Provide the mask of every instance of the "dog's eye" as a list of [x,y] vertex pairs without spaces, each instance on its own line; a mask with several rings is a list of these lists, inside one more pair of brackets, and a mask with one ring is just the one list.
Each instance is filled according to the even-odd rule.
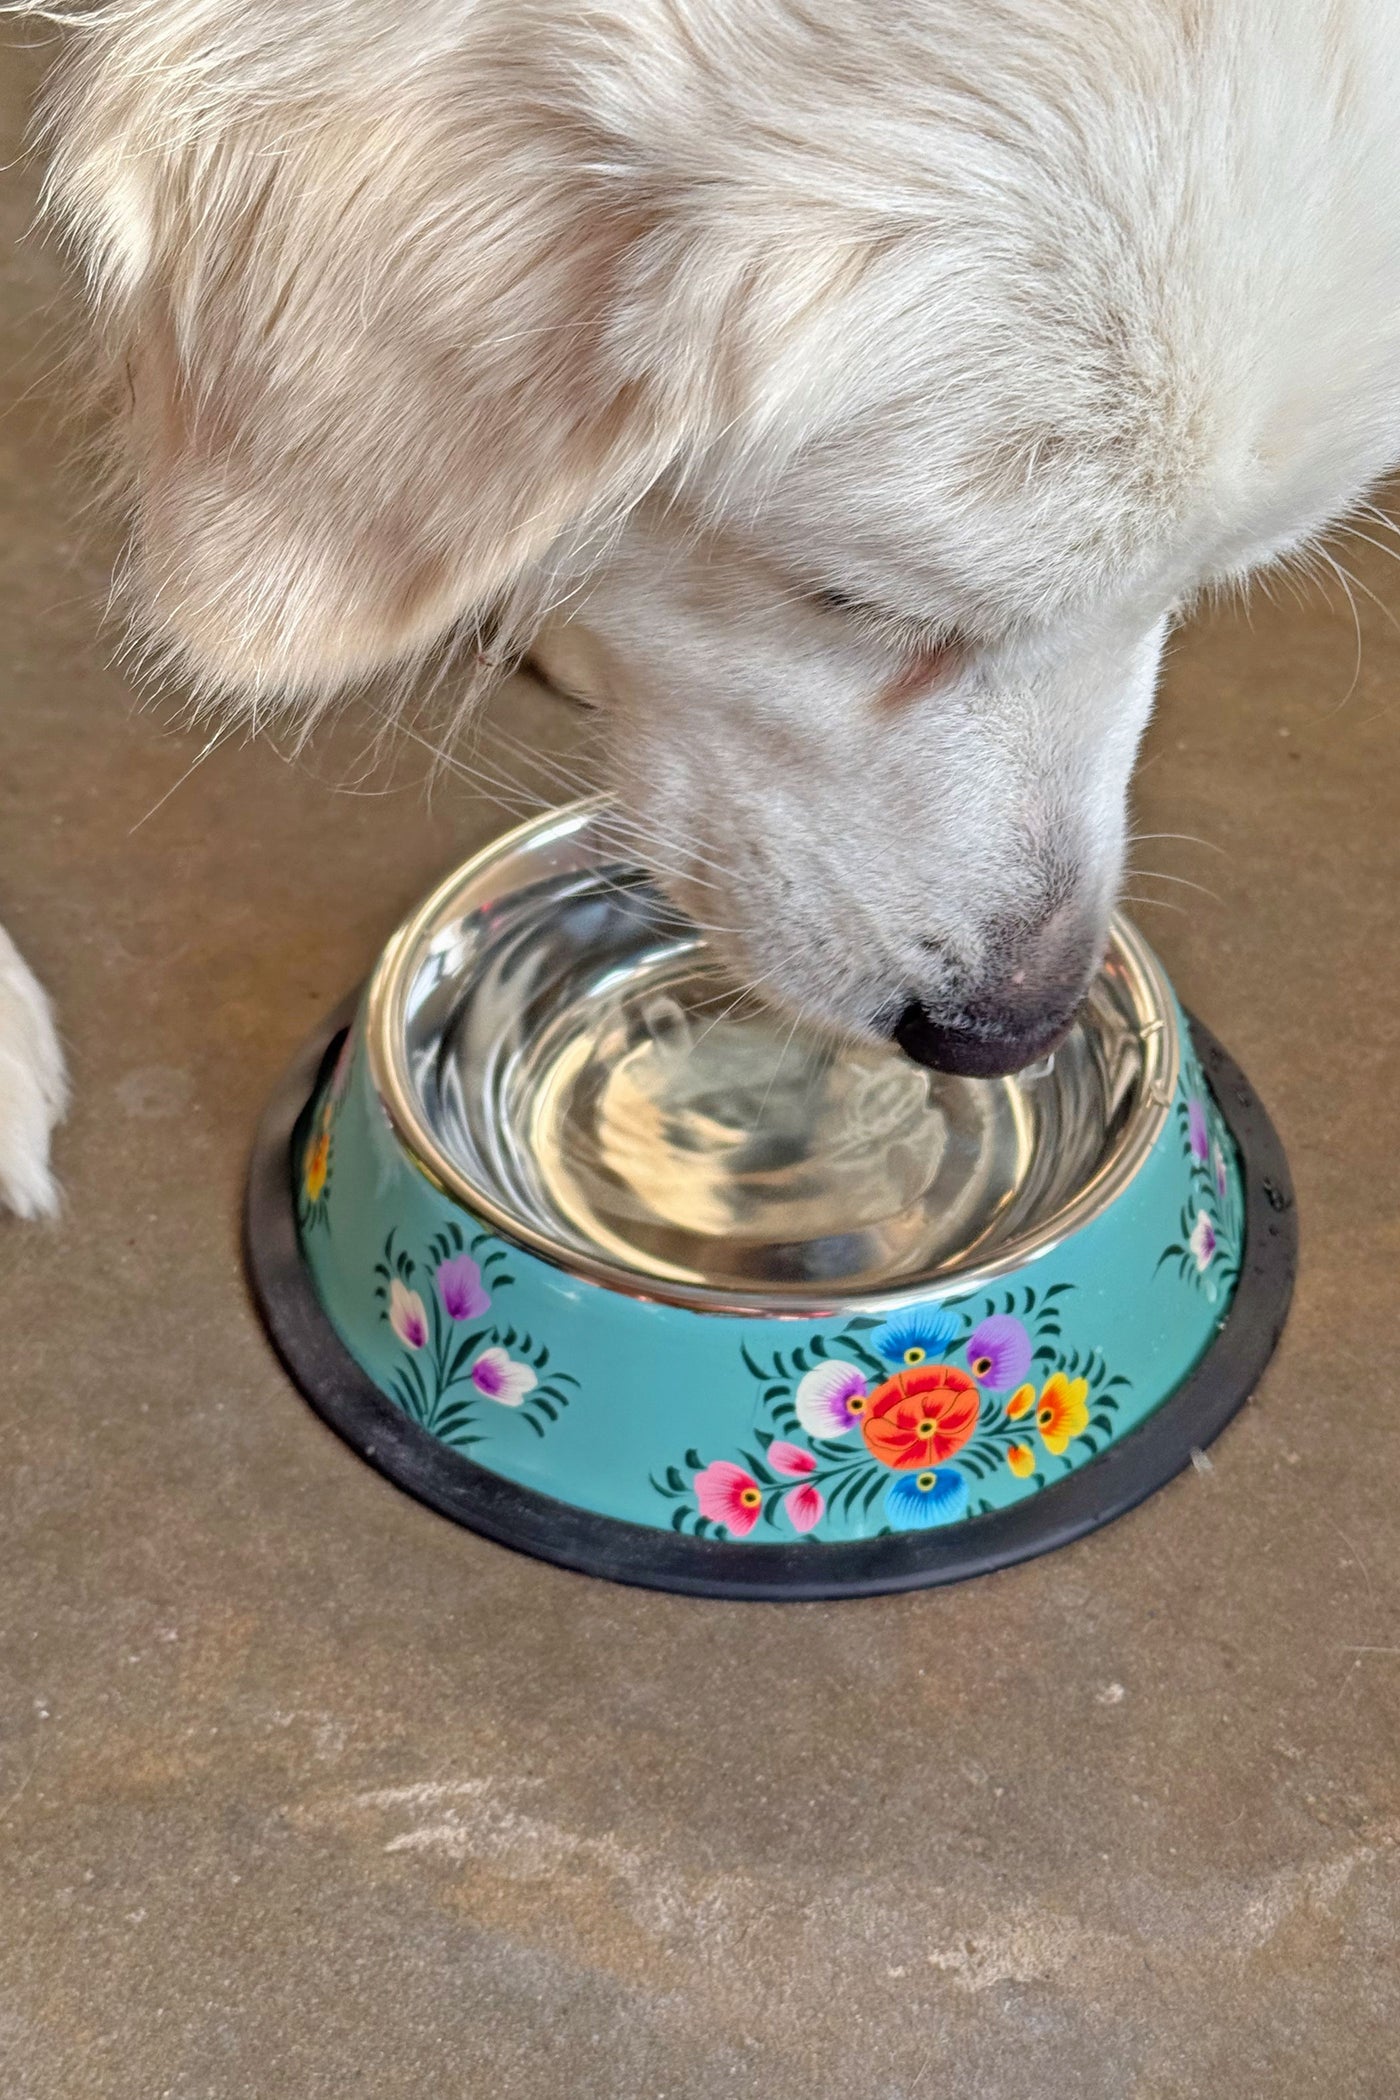
[[964,660],[971,646],[965,634],[936,619],[896,611],[891,608],[834,587],[809,586],[802,595],[819,610],[858,621],[899,652],[905,664],[882,698],[891,705],[918,691],[927,689],[940,673]]
[[822,611],[854,617],[882,630],[887,636],[902,645],[921,649],[947,645],[951,635],[945,624],[935,619],[898,611],[891,607],[833,587],[813,587],[803,593],[808,601]]
[[839,613],[875,610],[845,592],[829,588],[818,588],[807,592],[809,601],[821,610]]

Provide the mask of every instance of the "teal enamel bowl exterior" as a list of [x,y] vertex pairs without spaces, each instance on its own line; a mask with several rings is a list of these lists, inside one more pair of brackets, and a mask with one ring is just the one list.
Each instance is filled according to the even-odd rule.
[[[756,1303],[558,1257],[464,1194],[408,1127],[385,1024],[414,934],[410,926],[390,946],[336,1056],[298,1120],[291,1163],[299,1252],[317,1307],[345,1353],[416,1439],[556,1507],[635,1529],[634,1552],[669,1534],[714,1544],[715,1581],[677,1586],[722,1588],[724,1547],[816,1556],[863,1541],[953,1533],[1031,1503],[1124,1445],[1197,1374],[1230,1317],[1246,1251],[1246,1193],[1241,1156],[1175,999],[1136,933],[1122,926],[1117,939],[1164,988],[1167,1045],[1155,1051],[1158,1097],[1130,1168],[1104,1176],[1107,1194],[1069,1209],[1066,1227],[1038,1238],[1012,1262],[893,1289]],[[1282,1321],[1286,1279],[1267,1347]]]

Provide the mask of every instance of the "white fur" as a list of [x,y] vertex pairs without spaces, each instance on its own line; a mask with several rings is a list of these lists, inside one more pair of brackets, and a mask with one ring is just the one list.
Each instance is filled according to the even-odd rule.
[[0,929],[0,1200],[24,1218],[53,1214],[57,1206],[57,1191],[48,1166],[50,1133],[65,1107],[67,1092],[63,1061],[47,998],[7,936]]
[[539,629],[544,660],[561,645],[606,707],[624,826],[679,896],[772,994],[854,1030],[886,1027],[905,1002],[1014,1054],[1063,1019],[1094,963],[1121,868],[1126,787],[1167,627],[1196,592],[1298,548],[1400,456],[1400,10],[1393,0],[308,0],[116,0],[86,18],[53,106],[53,201],[78,249],[122,371],[134,495],[133,587],[145,631],[208,689],[312,710],[350,679],[423,656],[455,628],[479,633],[487,672]]

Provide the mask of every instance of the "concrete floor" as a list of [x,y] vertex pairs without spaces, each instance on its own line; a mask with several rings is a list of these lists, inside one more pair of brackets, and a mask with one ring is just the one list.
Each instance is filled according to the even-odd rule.
[[[1303,1210],[1304,1270],[1291,1328],[1262,1393],[1195,1472],[1109,1531],[1053,1558],[950,1592],[836,1607],[733,1607],[623,1591],[526,1562],[437,1520],[360,1465],[296,1398],[266,1347],[240,1282],[236,1223],[245,1153],[262,1102],[311,1023],[364,969],[406,905],[501,821],[490,803],[449,781],[427,806],[411,752],[393,791],[352,793],[370,726],[349,719],[294,766],[269,745],[223,749],[187,778],[199,743],[135,706],[98,630],[109,544],[77,541],[53,354],[69,318],[52,260],[24,242],[34,175],[12,168],[0,201],[0,608],[8,689],[0,720],[2,915],[57,997],[77,1089],[58,1155],[69,1203],[56,1229],[0,1225],[0,2089],[8,2100],[458,2100],[827,2100],[1391,2100],[1400,2089],[1400,1597],[1400,1224],[1395,935],[1400,575],[1373,547],[1353,541],[1363,648],[1344,603],[1279,595],[1198,623],[1176,643],[1140,783],[1141,830],[1202,835],[1143,847],[1151,865],[1209,885],[1146,884],[1185,908],[1141,913],[1181,988],[1245,1063],[1289,1143]],[[575,719],[525,687],[496,711],[512,734],[567,746]],[[35,65],[0,59],[7,164]]]

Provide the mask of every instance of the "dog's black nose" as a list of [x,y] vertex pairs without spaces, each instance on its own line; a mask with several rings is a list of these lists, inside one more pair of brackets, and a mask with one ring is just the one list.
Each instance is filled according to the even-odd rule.
[[997,1077],[1016,1072],[1048,1055],[1065,1039],[1074,1015],[1048,1022],[1042,1017],[1037,1025],[978,1028],[962,1025],[948,1025],[934,1021],[920,1000],[908,1002],[890,1031],[895,1042],[916,1064],[956,1076]]

